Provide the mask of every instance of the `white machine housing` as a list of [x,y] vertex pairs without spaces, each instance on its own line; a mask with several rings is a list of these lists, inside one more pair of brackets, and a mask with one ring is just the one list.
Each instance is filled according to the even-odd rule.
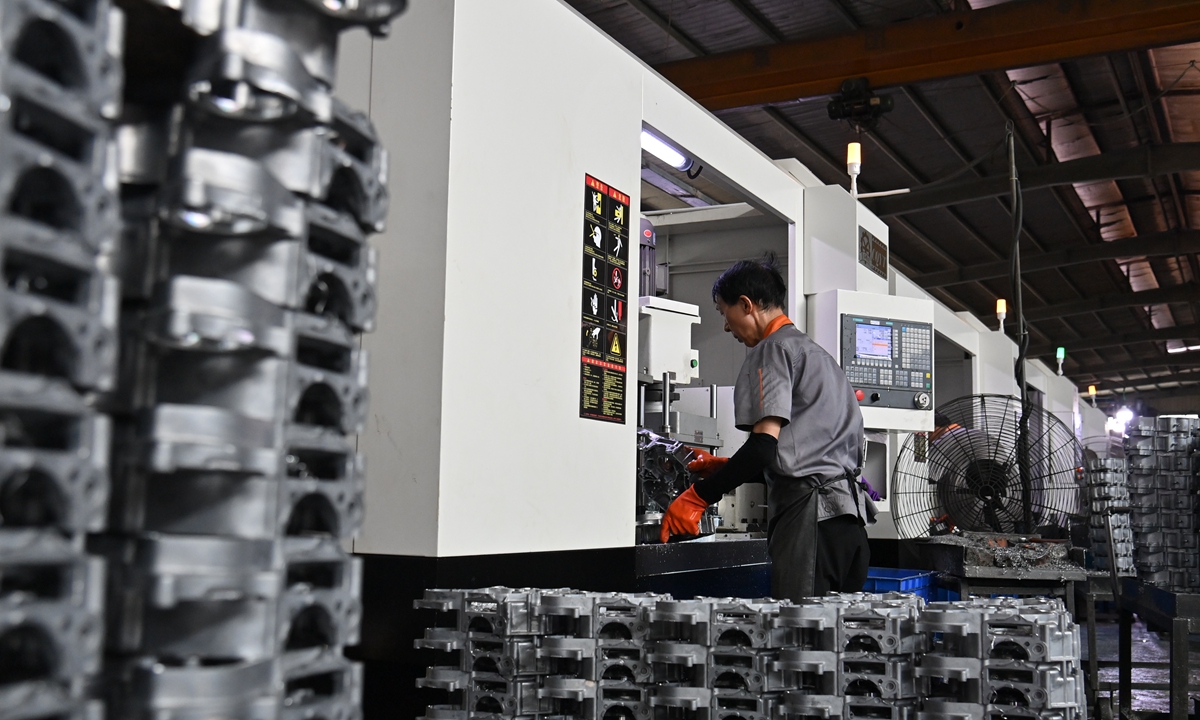
[[[888,226],[840,186],[806,187],[805,194],[804,242],[804,293],[809,296],[838,289],[889,295],[888,266]],[[860,260],[863,243],[870,244],[872,239],[882,244],[883,252],[882,258],[883,274],[878,274]]]
[[674,382],[685,384],[700,376],[698,351],[692,348],[692,326],[701,323],[699,306],[652,296],[639,297],[640,310],[638,326],[639,336],[639,354],[638,371],[653,378],[661,378],[664,373],[670,373]]

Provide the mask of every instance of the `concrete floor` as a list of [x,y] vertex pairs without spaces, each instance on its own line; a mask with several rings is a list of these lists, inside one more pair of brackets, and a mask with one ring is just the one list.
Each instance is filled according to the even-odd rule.
[[[1136,619],[1132,632],[1132,649],[1134,662],[1169,662],[1169,635],[1150,631],[1142,621]],[[1101,660],[1117,660],[1119,656],[1119,627],[1118,622],[1097,622],[1097,639],[1098,655]],[[1145,690],[1133,690],[1133,710],[1169,712],[1169,699],[1167,691]],[[1132,672],[1133,682],[1169,683],[1169,669],[1134,668]],[[1190,684],[1200,684],[1200,642],[1192,641],[1189,654]],[[1118,694],[1115,688],[1118,678],[1119,668],[1100,668],[1100,682],[1112,682],[1114,687],[1111,693],[1114,708],[1119,705]],[[1086,658],[1088,645],[1086,624],[1081,623],[1082,644],[1086,670]],[[1200,691],[1192,691],[1190,695],[1194,703],[1200,696]],[[1107,696],[1108,691],[1101,691],[1101,697]]]

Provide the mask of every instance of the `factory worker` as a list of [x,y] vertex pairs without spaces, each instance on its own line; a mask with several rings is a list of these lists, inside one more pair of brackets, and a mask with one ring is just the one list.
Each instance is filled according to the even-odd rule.
[[751,434],[743,446],[728,460],[701,453],[688,467],[702,477],[670,505],[662,523],[661,538],[664,543],[673,535],[696,535],[705,508],[745,482],[767,481],[769,500],[768,547],[772,565],[772,597],[792,600],[834,592],[860,592],[868,571],[869,551],[865,525],[874,523],[875,509],[859,476],[863,456],[864,424],[854,393],[838,362],[783,314],[788,289],[771,256],[762,261],[740,261],[723,273],[713,285],[713,298],[730,334],[749,349],[736,381],[734,396],[736,427]]

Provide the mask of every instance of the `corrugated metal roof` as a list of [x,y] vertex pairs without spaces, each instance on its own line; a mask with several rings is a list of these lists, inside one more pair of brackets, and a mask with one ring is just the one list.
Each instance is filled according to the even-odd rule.
[[[989,75],[932,81],[881,91],[894,96],[896,107],[864,141],[864,168],[859,185],[864,191],[911,187],[945,179],[1007,173],[1002,143],[1007,121],[1016,120],[1019,132],[1018,166],[1026,168],[1157,142],[1200,142],[1200,44],[1117,54]],[[755,22],[769,22],[770,33],[795,41],[921,18],[963,4],[961,0],[567,0],[598,25],[651,65],[692,55],[634,5],[641,3],[696,43],[705,54],[765,45],[770,39]],[[1098,182],[1024,192],[1023,254],[1139,236],[1172,228],[1200,228],[1200,172],[1180,176]],[[915,275],[1006,258],[1010,250],[1011,214],[1007,198],[990,198],[888,218],[896,264]],[[772,157],[797,157],[825,181],[847,184],[843,166],[845,144],[855,136],[849,125],[828,120],[825,99],[811,99],[771,107],[723,111],[720,118]],[[1027,307],[1193,282],[1200,273],[1195,255],[1181,258],[1129,258],[1028,273],[1024,276]],[[1153,306],[1112,308],[1031,323],[1032,343],[1047,344],[1199,321],[1194,302]],[[1078,368],[1135,360],[1163,367],[1167,344],[1159,341],[1071,353],[1065,369],[1084,383],[1096,377]],[[935,288],[932,292],[955,309],[968,309],[987,321],[997,298],[1010,295],[1007,278]],[[968,0],[977,9],[1003,0]]]

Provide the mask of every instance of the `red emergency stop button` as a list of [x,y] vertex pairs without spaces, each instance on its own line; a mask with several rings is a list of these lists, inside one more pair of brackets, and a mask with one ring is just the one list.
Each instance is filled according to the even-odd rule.
[[865,398],[865,394],[860,388],[855,391],[855,396],[858,401],[863,401]]

